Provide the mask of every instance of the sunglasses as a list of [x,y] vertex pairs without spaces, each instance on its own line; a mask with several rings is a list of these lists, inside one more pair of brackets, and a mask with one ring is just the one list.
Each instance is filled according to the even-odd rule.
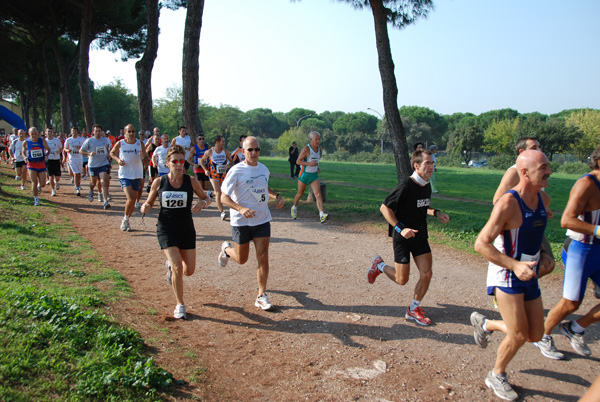
[[127,133],[135,133],[135,130],[127,130]]
[[261,148],[257,147],[259,148],[251,148],[245,149],[249,152],[254,152],[252,151],[260,152],[261,150]]
[[170,162],[176,165],[179,164],[184,164],[185,162],[185,160],[184,159],[181,159],[177,160],[173,160]]

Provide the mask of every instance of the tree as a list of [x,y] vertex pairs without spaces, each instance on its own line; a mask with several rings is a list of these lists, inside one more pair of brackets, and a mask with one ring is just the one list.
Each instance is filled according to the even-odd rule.
[[153,123],[152,94],[151,84],[152,72],[158,49],[159,27],[159,0],[146,0],[146,15],[147,35],[146,48],[142,57],[135,65],[137,80],[138,107],[139,111],[139,121],[141,129],[145,131],[151,131]]
[[275,147],[275,150],[282,154],[286,155],[293,142],[296,141],[299,148],[301,148],[309,142],[309,138],[307,134],[299,127],[293,126],[295,127],[291,127],[280,136]]
[[[441,141],[443,134],[448,130],[448,123],[442,116],[433,110],[426,107],[414,106],[404,106],[399,109],[400,116],[409,118],[411,122],[425,124],[430,128],[431,137],[428,141],[438,143]],[[412,143],[409,140],[408,143]],[[404,118],[403,123],[404,125]]]
[[121,128],[135,120],[138,114],[137,107],[137,99],[119,79],[113,83],[102,86],[92,91],[93,100],[96,112],[95,114],[96,122],[102,125],[105,130],[111,130],[114,134]]
[[500,154],[513,154],[515,141],[514,135],[519,125],[519,118],[513,120],[507,119],[498,120],[494,121],[485,129],[483,134],[484,138],[484,142],[483,149],[488,152],[492,152]]
[[273,113],[271,109],[265,108],[257,108],[246,112],[244,121],[247,125],[248,129],[253,136],[260,137],[277,138],[290,126],[287,124],[279,120]]
[[478,125],[479,129],[484,130],[491,125],[494,121],[505,120],[513,120],[520,116],[517,110],[506,108],[505,109],[493,110],[486,112],[482,113],[477,117]]
[[378,118],[365,112],[358,112],[356,113],[350,113],[339,117],[333,124],[333,130],[338,137],[348,135],[346,134],[360,132],[374,139],[377,126]]
[[573,146],[573,150],[577,154],[580,161],[584,162],[597,147],[600,142],[600,110],[590,109],[580,109],[582,110],[572,112],[571,115],[566,118],[566,124],[570,127],[577,127],[583,134]]
[[402,122],[405,129],[408,144],[414,144],[419,141],[425,144],[432,144],[436,142],[433,136],[431,127],[427,124],[423,122],[415,122],[410,118],[402,116]]
[[411,175],[412,171],[409,160],[409,155],[405,132],[402,123],[397,103],[398,89],[396,78],[394,72],[394,66],[387,27],[388,23],[393,27],[400,29],[415,22],[417,19],[427,17],[429,11],[433,9],[433,0],[341,0],[359,9],[370,7],[374,19],[376,43],[379,69],[382,83],[384,111],[394,150],[398,179],[401,180]]
[[183,122],[182,106],[182,95],[183,91],[181,87],[171,87],[166,90],[165,97],[158,99],[154,102],[153,113],[156,125],[160,127],[163,134],[166,133],[171,135],[171,138],[177,134],[178,128]]
[[449,142],[452,142],[451,154],[454,156],[461,156],[467,165],[471,158],[472,152],[480,149],[483,143],[483,134],[479,128],[475,126],[463,126],[454,131]]
[[195,143],[196,134],[203,134],[202,125],[200,121],[198,109],[199,103],[199,67],[200,37],[204,4],[204,0],[188,0],[184,32],[183,54],[182,65],[182,73],[183,95],[182,100],[184,125],[187,127],[188,131]]

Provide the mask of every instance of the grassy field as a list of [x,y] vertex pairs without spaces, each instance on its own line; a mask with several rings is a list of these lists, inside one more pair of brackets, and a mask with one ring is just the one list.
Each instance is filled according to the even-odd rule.
[[[85,241],[71,229],[66,218],[58,217],[55,211],[50,210],[51,216],[45,216],[31,205],[30,192],[16,192],[4,185],[0,197],[0,354],[0,401],[96,400],[133,401],[157,400],[173,380],[171,374],[157,367],[144,346],[144,342],[136,332],[111,321],[103,312],[104,303],[128,296],[129,287],[118,272],[102,265],[100,259]],[[8,183],[7,170],[3,168],[0,182]]]
[[[440,224],[436,219],[429,219],[433,242],[446,244],[471,253],[477,235],[489,217],[492,208],[491,201],[504,172],[496,170],[485,169],[441,167],[436,174],[436,182],[441,196],[457,199],[446,199],[434,196],[431,205],[449,214],[452,221],[445,225]],[[386,196],[397,184],[395,165],[362,164],[324,161],[320,163],[322,181],[326,183],[327,200],[325,209],[338,219],[348,222],[364,222],[385,227],[385,222],[379,211],[379,207]],[[297,183],[289,178],[289,164],[286,159],[276,158],[261,158],[261,162],[269,168],[274,176],[270,180],[271,186],[277,189],[288,200],[292,200],[297,188]],[[580,175],[552,174],[547,191],[551,198],[551,210],[562,212],[568,200],[569,190]],[[556,217],[548,221],[546,235],[551,243],[555,255],[559,261],[565,231],[560,226],[560,218]]]

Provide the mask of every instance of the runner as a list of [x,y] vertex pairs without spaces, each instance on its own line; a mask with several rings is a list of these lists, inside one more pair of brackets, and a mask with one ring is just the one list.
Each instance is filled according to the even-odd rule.
[[[185,150],[179,146],[172,146],[167,156],[167,163],[171,172],[154,181],[147,199],[140,209],[143,214],[149,212],[158,196],[160,207],[157,224],[157,235],[160,246],[167,258],[165,265],[167,269],[167,280],[173,289],[177,303],[174,312],[175,319],[185,319],[187,315],[183,295],[183,275],[190,276],[195,272],[196,260],[196,234],[192,217],[192,213],[197,213],[210,205],[210,198],[205,194],[197,180],[184,172]],[[200,199],[192,207],[194,192]]]
[[383,272],[390,279],[400,285],[408,283],[410,271],[410,254],[412,254],[419,273],[419,279],[415,287],[413,299],[405,314],[406,319],[413,320],[420,325],[428,325],[432,322],[426,315],[420,304],[428,289],[432,276],[432,253],[428,242],[427,221],[428,214],[435,217],[443,223],[447,223],[449,219],[448,215],[430,206],[431,192],[431,187],[428,181],[433,171],[433,159],[429,150],[417,150],[412,155],[411,162],[414,172],[410,177],[401,182],[397,186],[386,198],[380,209],[381,213],[389,224],[388,235],[393,238],[394,260],[394,266],[386,265],[381,257],[377,255],[373,258],[372,265],[367,274],[368,283],[373,284],[377,276]]
[[12,141],[9,148],[9,152],[13,161],[15,168],[15,181],[21,181],[20,189],[25,191],[25,184],[27,177],[27,168],[24,156],[22,151],[23,149],[23,145],[26,140],[26,134],[24,130],[19,129],[17,133],[17,138]]
[[154,130],[156,133],[158,130],[158,134],[154,134],[149,141],[146,147],[146,152],[149,158],[148,169],[148,173],[149,181],[146,187],[146,191],[149,193],[152,183],[158,175],[158,171],[154,163],[153,158],[153,154],[156,149],[161,146],[161,140],[160,131],[157,126]]
[[85,141],[83,137],[79,136],[78,130],[74,127],[71,130],[71,136],[65,142],[63,153],[68,154],[67,164],[74,177],[74,183],[77,196],[80,196],[81,188],[81,180],[83,169],[83,156],[78,152]]
[[23,143],[22,153],[27,163],[27,167],[30,176],[34,202],[34,206],[40,206],[38,195],[46,184],[46,162],[50,149],[45,139],[41,138],[37,128],[31,127],[29,131],[30,138]]
[[224,148],[225,142],[224,138],[221,135],[217,135],[215,139],[215,146],[206,151],[201,159],[199,159],[200,165],[203,170],[208,173],[213,190],[213,194],[222,220],[227,219],[227,213],[224,211],[221,199],[221,184],[225,178],[227,170],[232,162],[229,152]]
[[197,144],[192,148],[188,157],[187,162],[193,166],[194,173],[197,179],[200,183],[203,189],[210,197],[212,192],[209,191],[209,178],[206,174],[204,170],[200,165],[199,159],[203,157],[205,153],[210,147],[205,143],[205,139],[204,135],[198,135],[197,140]]
[[310,143],[302,149],[296,163],[302,166],[298,182],[298,189],[291,211],[291,215],[293,219],[297,219],[297,206],[305,191],[307,185],[310,185],[314,195],[319,212],[320,223],[324,223],[330,215],[324,212],[322,196],[320,190],[320,181],[318,175],[320,172],[319,161],[322,156],[322,150],[319,146],[320,140],[320,134],[316,131],[311,131],[309,135],[310,139]]
[[232,152],[231,151],[232,164],[234,165],[243,161],[245,157],[244,155],[243,148],[243,140],[248,137],[245,135],[241,135],[240,138],[239,142],[239,146]]
[[49,183],[51,187],[51,196],[56,196],[56,192],[60,187],[59,183],[61,175],[61,162],[60,157],[62,153],[63,145],[59,138],[55,137],[53,128],[49,127],[46,130],[47,141],[46,141],[50,149],[47,162],[47,168],[49,179]]
[[99,190],[98,199],[99,202],[104,202],[103,209],[109,209],[110,205],[108,201],[108,178],[110,170],[110,164],[111,162],[109,153],[111,149],[111,144],[110,140],[102,135],[102,128],[98,123],[92,126],[93,137],[86,140],[83,144],[80,151],[81,154],[89,157],[89,166],[91,178],[88,199],[91,203],[94,199],[94,188],[100,180],[101,186],[101,193]]
[[120,227],[122,231],[131,231],[130,218],[134,211],[137,194],[141,189],[140,185],[143,174],[143,160],[147,157],[144,149],[139,139],[135,139],[135,127],[130,124],[125,127],[125,139],[117,142],[110,153],[112,158],[119,164],[118,175],[121,186],[126,196],[126,201],[123,220]]
[[549,312],[544,325],[544,337],[534,345],[539,348],[543,355],[552,359],[563,359],[565,355],[556,349],[551,333],[557,325],[561,334],[567,336],[575,352],[583,356],[591,356],[591,351],[585,341],[584,334],[587,327],[595,322],[600,321],[600,304],[596,305],[583,317],[579,319],[560,323],[564,318],[573,313],[579,308],[584,298],[587,283],[590,278],[596,283],[600,283],[600,168],[598,164],[600,157],[600,146],[590,156],[592,171],[579,179],[572,188],[567,205],[561,218],[561,226],[567,229],[567,238],[563,252],[563,261],[565,265],[562,298]]
[[234,246],[229,242],[223,242],[218,259],[219,264],[224,268],[230,258],[240,264],[245,264],[248,260],[250,240],[254,242],[258,264],[257,270],[258,290],[255,306],[264,310],[269,310],[273,307],[266,293],[266,289],[269,271],[268,251],[271,233],[270,228],[271,215],[268,206],[269,197],[276,200],[276,209],[283,208],[284,201],[281,196],[268,187],[270,172],[263,164],[259,163],[260,147],[256,137],[247,137],[243,143],[245,157],[243,162],[236,165],[232,168],[223,182],[223,193],[221,197],[224,205],[231,209],[231,217],[232,235]]
[[474,329],[474,338],[477,345],[483,348],[487,346],[491,332],[500,330],[506,334],[498,349],[495,365],[485,378],[485,383],[500,398],[511,401],[517,399],[518,395],[509,384],[506,372],[506,367],[524,343],[539,341],[543,334],[543,321],[544,313],[538,278],[552,272],[540,263],[540,254],[545,252],[542,242],[547,219],[546,209],[550,199],[541,189],[548,186],[548,179],[552,172],[547,158],[542,152],[535,150],[526,150],[517,159],[517,170],[519,177],[519,183],[498,200],[493,209],[490,218],[476,240],[475,250],[489,261],[487,280],[487,294],[496,294],[502,321],[490,320],[478,312],[472,312],[470,319]]
[[167,163],[167,155],[170,148],[169,141],[169,137],[166,133],[161,136],[161,146],[156,149],[152,157],[155,165],[157,169],[158,176],[161,177],[171,172]]

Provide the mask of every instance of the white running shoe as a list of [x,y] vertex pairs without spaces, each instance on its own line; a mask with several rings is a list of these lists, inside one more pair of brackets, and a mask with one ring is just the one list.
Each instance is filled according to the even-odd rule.
[[76,187],[76,196],[80,196],[81,195],[81,191],[79,187]]
[[482,348],[486,348],[488,344],[491,333],[484,330],[483,326],[485,322],[486,318],[485,316],[477,312],[473,312],[470,317],[470,321],[474,329],[474,339],[477,345]]
[[186,306],[183,304],[177,304],[174,311],[174,318],[179,319],[186,319],[187,315],[186,314]]
[[221,246],[221,250],[218,259],[219,265],[224,268],[227,264],[229,260],[229,256],[226,254],[225,249],[231,247],[231,243],[227,241],[224,241]]
[[15,176],[15,180],[17,181],[20,180],[21,177],[19,176]]
[[122,231],[131,231],[131,228],[129,223],[129,219],[123,218],[122,223],[120,227]]
[[214,198],[212,192],[213,191],[208,190],[204,192],[206,193],[206,195],[210,198]]
[[328,214],[324,212],[321,214],[320,215],[320,223],[323,223],[328,220],[329,214]]
[[140,203],[136,201],[135,206],[136,209],[139,209],[141,205],[140,204]]
[[518,394],[513,390],[508,381],[506,373],[497,374],[497,375],[493,373],[492,369],[488,374],[485,379],[485,383],[488,387],[493,390],[496,395],[500,398],[505,400],[512,401],[518,399]]
[[23,185],[21,185],[20,188],[21,190],[25,190],[25,186]]
[[273,306],[270,302],[267,294],[263,293],[261,296],[257,297],[255,301],[255,305],[257,308],[261,308],[263,310],[269,310],[273,308]]
[[106,209],[110,209],[110,203],[109,205],[108,201],[105,201],[103,205],[103,209],[108,210]]
[[90,190],[88,194],[88,201],[91,202],[94,200],[94,196],[93,191]]
[[61,189],[60,188],[60,185],[57,181],[55,184],[56,191],[57,190]]
[[560,360],[564,358],[564,354],[557,350],[554,343],[552,336],[550,336],[547,338],[544,337],[539,341],[532,344],[539,349],[543,356],[552,359],[556,360]]
[[291,209],[291,216],[293,219],[297,219],[297,208],[296,206],[292,206]]
[[41,193],[42,192],[42,188],[40,184],[38,184],[37,187],[38,193]]
[[225,221],[227,217],[227,213],[224,211],[222,212],[221,212],[220,216],[223,221]]
[[39,206],[40,204],[39,199],[38,197],[34,197],[34,206]]
[[51,192],[51,196],[56,196],[56,194],[57,194],[55,189],[52,189]]
[[103,202],[103,198],[102,193],[99,193],[98,196],[98,202]]
[[586,357],[591,355],[591,351],[585,342],[584,333],[578,333],[574,332],[571,328],[571,322],[563,322],[558,325],[560,333],[566,336],[570,341],[572,347],[578,354]]

